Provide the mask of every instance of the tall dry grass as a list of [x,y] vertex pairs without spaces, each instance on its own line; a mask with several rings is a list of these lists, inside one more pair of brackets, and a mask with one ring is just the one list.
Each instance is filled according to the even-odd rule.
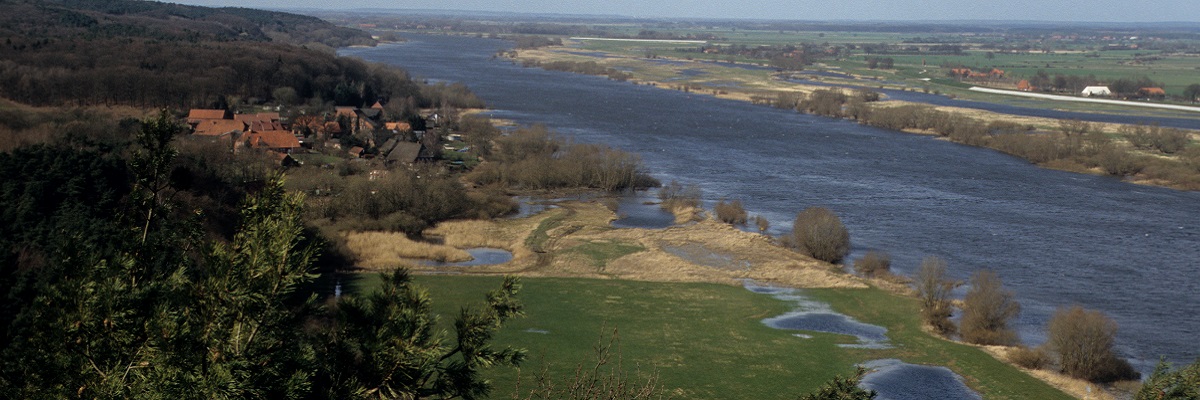
[[403,234],[390,232],[351,232],[344,235],[346,246],[359,262],[361,266],[372,268],[381,268],[394,267],[412,263],[415,260],[424,259],[445,262],[457,262],[468,261],[473,259],[466,251],[449,246],[415,241],[408,238]]

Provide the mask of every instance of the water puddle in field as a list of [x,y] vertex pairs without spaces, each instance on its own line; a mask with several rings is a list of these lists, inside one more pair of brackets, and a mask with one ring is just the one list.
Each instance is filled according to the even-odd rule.
[[852,336],[858,338],[858,343],[850,344],[839,344],[838,347],[877,349],[891,348],[886,333],[886,328],[857,321],[850,317],[833,311],[828,304],[812,300],[802,295],[795,289],[756,285],[751,282],[746,282],[745,287],[753,292],[771,295],[777,299],[794,303],[796,307],[793,311],[771,318],[763,319],[763,323],[773,328],[780,329],[831,333]]
[[871,371],[863,377],[860,386],[878,392],[877,400],[913,400],[936,399],[972,399],[979,400],[983,397],[969,388],[963,381],[962,377],[945,367],[908,364],[896,359],[873,360],[861,365]]
[[668,245],[662,247],[663,250],[684,260],[696,264],[724,270],[748,270],[752,267],[748,261],[742,260],[737,260],[731,255],[710,250],[701,244],[692,243],[683,245],[675,246]]
[[610,225],[616,228],[631,228],[660,229],[674,225],[675,218],[672,213],[662,209],[657,198],[652,196],[647,192],[641,191],[619,198],[617,208],[618,219],[613,221]]
[[560,201],[557,199],[546,199],[523,196],[513,198],[518,203],[518,212],[507,217],[512,218],[522,218],[532,216],[551,209],[556,208],[555,202]]
[[513,256],[511,252],[501,249],[479,247],[481,248],[473,248],[465,249],[473,258],[472,260],[460,262],[441,262],[429,260],[422,261],[421,264],[431,266],[477,266],[503,264],[512,260]]

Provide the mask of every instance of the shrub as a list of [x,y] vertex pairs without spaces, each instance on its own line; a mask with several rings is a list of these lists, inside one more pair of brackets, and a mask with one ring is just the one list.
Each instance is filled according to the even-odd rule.
[[846,103],[848,98],[840,89],[818,89],[809,94],[807,98],[799,103],[798,107],[800,111],[824,116],[839,117],[842,115],[842,105]]
[[690,207],[700,207],[701,191],[699,187],[693,184],[685,186],[677,181],[672,181],[668,184],[663,186],[660,190],[658,196],[661,202],[660,205],[664,210],[671,210]]
[[840,262],[848,254],[850,247],[850,240],[848,231],[837,216],[829,209],[821,207],[809,207],[798,214],[793,224],[792,245],[802,252],[816,259],[832,263]]
[[1051,319],[1048,326],[1048,346],[1057,355],[1061,372],[1069,376],[1094,382],[1108,382],[1136,378],[1139,374],[1124,360],[1117,357],[1112,350],[1118,325],[1100,311],[1088,310],[1076,305],[1066,308],[1060,308]]
[[968,342],[987,345],[1008,345],[1016,342],[1017,338],[1015,331],[1008,327],[1008,321],[1017,316],[1020,311],[1020,305],[1015,301],[1013,292],[1003,289],[1001,279],[992,271],[983,270],[976,273],[971,280],[971,287],[965,296],[960,331],[963,339]]
[[1186,148],[1190,141],[1188,133],[1182,130],[1173,128],[1163,128],[1156,125],[1148,126],[1138,125],[1136,126],[1121,126],[1119,132],[1125,136],[1134,147],[1141,149],[1152,149],[1168,154],[1174,154]]
[[1012,349],[1007,355],[1008,360],[1021,367],[1029,369],[1041,369],[1050,364],[1050,357],[1046,350],[1040,347],[1036,348],[1030,348],[1022,346]]
[[769,221],[764,217],[760,215],[756,215],[753,220],[760,233],[766,232],[770,225]]
[[870,251],[854,262],[853,267],[856,272],[865,277],[884,277],[890,275],[890,257],[887,253],[876,251]]
[[736,225],[745,225],[748,219],[746,211],[739,200],[734,200],[728,203],[723,199],[714,206],[714,211],[718,219],[725,223]]
[[946,335],[956,332],[956,327],[950,319],[952,312],[952,306],[950,300],[951,291],[959,284],[946,278],[946,262],[940,258],[931,256],[925,258],[918,269],[914,279],[918,295],[921,301],[921,314],[926,323],[930,324],[934,331],[939,334]]
[[1109,145],[1100,149],[1094,157],[1095,164],[1105,171],[1106,174],[1117,176],[1128,176],[1136,174],[1145,168],[1146,164],[1145,160],[1138,156],[1130,153],[1122,149]]

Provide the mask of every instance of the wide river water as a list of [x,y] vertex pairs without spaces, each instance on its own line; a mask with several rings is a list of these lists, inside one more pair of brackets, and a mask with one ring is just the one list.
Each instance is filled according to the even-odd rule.
[[464,37],[410,35],[409,42],[340,50],[341,54],[403,67],[417,77],[466,84],[495,110],[492,115],[525,124],[540,123],[578,142],[602,143],[641,155],[649,171],[660,179],[700,185],[709,204],[721,198],[740,199],[751,212],[769,218],[773,233],[786,232],[797,212],[812,205],[834,209],[851,232],[854,256],[875,248],[892,254],[894,272],[911,275],[923,257],[933,255],[947,259],[951,276],[965,280],[978,269],[993,269],[1016,294],[1023,308],[1015,324],[1027,345],[1044,342],[1044,327],[1056,308],[1077,303],[1106,313],[1119,323],[1118,350],[1147,372],[1162,355],[1175,362],[1190,362],[1200,355],[1200,193],[1133,185],[1110,178],[1042,169],[1001,153],[919,136],[866,127],[854,123],[733,101],[580,75],[521,67],[491,57],[508,42]]

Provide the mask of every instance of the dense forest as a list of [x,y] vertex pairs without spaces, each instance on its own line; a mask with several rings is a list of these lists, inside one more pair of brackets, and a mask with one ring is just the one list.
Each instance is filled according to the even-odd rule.
[[331,47],[374,44],[374,40],[362,31],[337,26],[318,18],[287,13],[241,8],[211,8],[150,1],[114,0],[3,0],[0,4],[0,35],[5,37],[30,36],[49,38],[75,37],[201,41],[273,41],[299,45],[318,43]]
[[301,100],[334,101],[345,104],[377,97],[419,97],[417,88],[402,71],[378,71],[360,61],[335,57],[330,46],[374,43],[364,32],[339,27],[311,17],[247,9],[216,9],[151,2],[118,0],[76,1],[0,1],[0,33],[4,38],[0,48],[0,96],[35,106],[92,105],[128,105],[138,107],[223,107],[232,99],[250,102],[270,100],[275,89],[289,87]]

